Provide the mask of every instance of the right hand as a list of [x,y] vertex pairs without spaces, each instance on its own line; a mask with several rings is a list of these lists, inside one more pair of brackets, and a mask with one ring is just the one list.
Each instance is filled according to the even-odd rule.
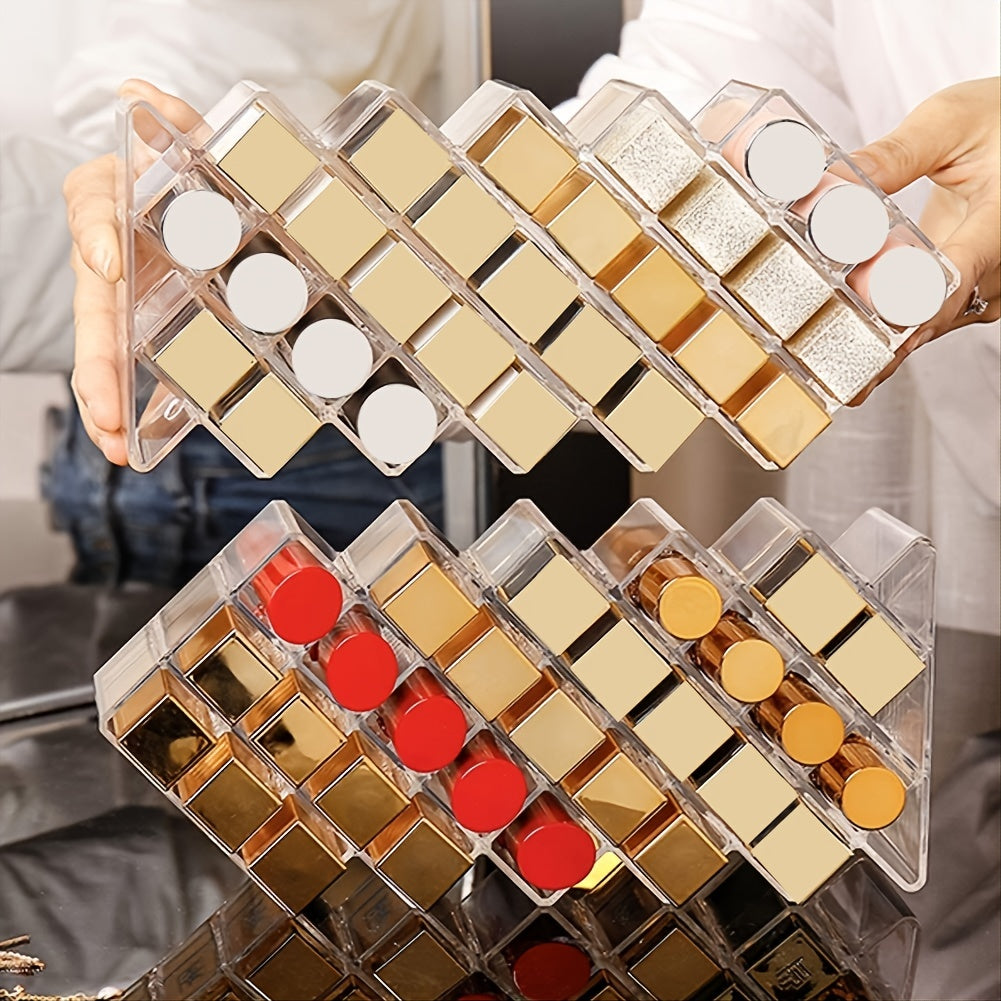
[[[124,259],[117,216],[116,185],[117,156],[108,154],[78,166],[67,175],[63,188],[72,240],[71,263],[76,279],[74,298],[75,354],[71,385],[86,432],[109,461],[120,466],[128,463],[119,352],[116,283],[122,279]],[[142,80],[132,79],[123,83],[118,95],[129,101],[145,101],[182,133],[192,130],[201,120],[199,114],[185,102]],[[152,116],[139,112],[134,119],[136,129],[152,150],[162,151],[171,141]]]

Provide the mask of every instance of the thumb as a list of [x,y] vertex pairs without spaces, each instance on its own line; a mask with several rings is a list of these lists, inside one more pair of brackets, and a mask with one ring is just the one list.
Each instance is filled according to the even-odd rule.
[[136,109],[132,121],[137,135],[151,150],[162,152],[170,145],[171,137],[161,124],[161,120],[168,122],[179,132],[188,133],[203,121],[199,113],[183,100],[160,89],[147,81],[133,78],[125,81],[119,89],[119,96],[128,103],[144,102],[152,107],[160,118],[141,107]]
[[852,154],[853,162],[888,194],[893,194],[919,178],[932,173],[951,158],[957,144],[958,117],[953,106],[936,94],[919,105],[889,133]]

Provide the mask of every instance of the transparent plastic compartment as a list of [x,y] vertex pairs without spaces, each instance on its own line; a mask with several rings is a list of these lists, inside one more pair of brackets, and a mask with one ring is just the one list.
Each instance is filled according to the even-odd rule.
[[[889,328],[862,301],[871,289],[892,295],[900,255],[877,275],[870,261],[853,268],[825,263],[810,242],[810,218],[763,195],[725,156],[725,144],[755,115],[782,115],[814,130],[839,181],[876,191],[818,128],[783,95],[731,84],[699,115],[705,139],[659,95],[616,81],[605,86],[565,128],[531,94],[491,81],[479,88],[440,130],[400,94],[376,82],[362,83],[311,134],[264,89],[240,83],[185,136],[143,104],[121,109],[121,186],[125,220],[126,278],[122,288],[124,386],[130,461],[138,469],[151,469],[196,423],[205,427],[259,477],[275,473],[323,423],[334,425],[388,476],[402,472],[433,441],[471,434],[513,472],[527,470],[576,424],[600,433],[639,470],[658,469],[706,415],[717,421],[738,445],[765,467],[784,466],[825,427],[831,414],[883,365],[911,328]],[[275,283],[282,265],[258,258],[269,251],[285,258],[305,281],[305,302],[266,322],[244,278],[235,312],[228,300],[236,267],[257,256],[252,267]],[[932,249],[920,232],[882,195],[893,246]],[[227,223],[183,216],[178,198],[201,194],[236,209]],[[313,334],[297,377],[294,347],[322,303],[345,327]],[[386,387],[342,374],[356,367],[407,387],[371,395]],[[311,383],[318,370],[342,373],[329,390]],[[933,257],[951,290],[956,272],[936,250]],[[318,222],[332,214],[342,223],[335,240]],[[659,302],[649,283],[677,292]],[[198,262],[221,239],[221,258]],[[190,328],[192,304],[204,310]]]

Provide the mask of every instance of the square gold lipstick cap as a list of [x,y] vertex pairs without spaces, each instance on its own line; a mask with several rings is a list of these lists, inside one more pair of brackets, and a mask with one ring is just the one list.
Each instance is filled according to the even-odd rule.
[[582,304],[553,338],[547,332],[547,345],[542,352],[543,359],[550,368],[581,395],[591,406],[596,406],[615,384],[640,358],[641,353],[638,347],[592,306]]
[[245,191],[268,213],[274,212],[306,179],[318,164],[316,157],[282,124],[268,112],[262,110],[260,115],[247,131],[219,161],[219,168]]
[[119,744],[163,787],[170,787],[212,744],[212,729],[208,712],[192,693],[174,676],[165,670],[157,670],[119,706],[109,722],[110,732]]
[[541,545],[504,583],[501,595],[511,609],[545,645],[557,655],[562,654],[609,610],[609,602],[568,557],[551,544]]
[[577,286],[533,243],[523,238],[512,237],[472,279],[481,297],[514,332],[528,344],[536,344],[578,296]]
[[720,973],[720,967],[678,926],[668,926],[648,933],[628,949],[624,957],[628,965],[630,976],[655,998],[688,999],[693,997]]
[[866,608],[866,601],[842,572],[820,553],[814,553],[795,573],[766,598],[765,607],[796,636],[811,653],[816,654]]
[[738,426],[766,458],[774,462],[780,468],[784,468],[810,444],[831,422],[830,416],[789,372],[783,371],[771,363],[765,363],[723,406],[724,412],[733,416]]
[[446,572],[428,546],[417,541],[387,570],[370,587],[370,598],[401,630],[423,655],[431,656],[475,616],[477,610],[458,585]]
[[640,227],[600,183],[582,172],[578,171],[570,175],[552,192],[535,212],[535,217],[591,278],[600,271],[640,234]]
[[419,327],[450,298],[449,289],[406,243],[388,238],[373,251],[358,268],[349,275],[352,296],[399,344],[406,343]]
[[576,165],[576,160],[535,120],[516,108],[510,108],[497,119],[469,149],[470,158],[481,165],[485,172],[528,212],[534,212],[541,202]]
[[549,672],[544,672],[539,681],[527,692],[499,716],[498,723],[509,735],[514,744],[552,780],[559,781],[603,741],[603,733],[567,694],[556,686]]
[[350,140],[346,148],[349,162],[391,207],[403,211],[434,184],[448,169],[450,164],[447,152],[404,110],[387,105],[380,109],[355,137]]
[[342,747],[316,770],[305,784],[305,791],[320,811],[358,848],[365,846],[407,806],[409,799],[397,782],[388,759],[373,742],[356,731],[350,735]]
[[286,796],[280,809],[249,838],[241,850],[241,856],[253,875],[293,912],[298,912],[330,885],[345,870],[342,858],[344,851],[333,832],[307,807],[292,796]]
[[320,265],[331,277],[339,279],[386,235],[386,227],[341,180],[328,176],[324,184],[286,221],[286,230]]
[[391,939],[378,949],[373,958],[375,977],[390,990],[393,997],[417,997],[435,1001],[446,996],[455,997],[451,992],[467,977],[468,971],[458,962],[454,948],[449,948],[421,921],[409,923],[392,935]]
[[561,784],[577,805],[615,844],[620,843],[667,801],[666,796],[637,765],[623,753],[613,737],[607,736],[601,744],[567,774]]
[[433,660],[450,680],[488,721],[493,720],[531,687],[539,679],[539,669],[502,630],[488,610],[480,608],[476,616],[437,651]]
[[642,704],[629,714],[629,720],[635,733],[660,760],[668,770],[680,780],[684,781],[723,746],[733,735],[732,728],[697,690],[687,682],[671,676],[672,684],[666,690],[657,690],[646,704]]
[[417,232],[464,278],[468,278],[514,232],[514,220],[505,208],[467,176],[450,173],[408,212]]
[[241,613],[232,604],[221,607],[180,646],[175,655],[177,666],[192,684],[232,723],[239,718],[250,706],[276,683],[280,675],[280,654],[248,617]]
[[238,961],[235,971],[265,998],[324,998],[344,975],[341,964],[328,945],[297,922],[282,926],[276,933],[269,935]]
[[628,855],[671,900],[680,905],[726,865],[726,858],[681,809],[673,797],[668,796],[658,810],[646,819],[623,843]]
[[[573,673],[599,703],[616,719],[621,719],[667,677],[669,667],[663,657],[625,620],[613,615],[606,615],[569,648],[566,655]],[[595,634],[604,627],[608,628],[599,635]]]
[[844,841],[829,828],[804,803],[800,802],[752,846],[752,853],[776,881],[787,898],[796,903],[804,901],[851,857],[851,851]]
[[502,336],[469,306],[460,305],[453,300],[430,318],[418,331],[411,343],[414,348],[414,356],[463,407],[467,407],[504,373],[515,360],[515,352]]
[[344,735],[332,719],[332,705],[298,669],[293,669],[248,711],[242,722],[242,727],[250,736],[250,742],[263,757],[271,760],[293,785],[299,785],[344,742]]
[[280,800],[272,788],[266,766],[232,733],[226,733],[216,743],[178,782],[177,792],[186,809],[198,817],[230,851],[235,851],[270,817],[279,809]]
[[660,342],[687,316],[705,300],[705,292],[681,267],[668,252],[644,236],[634,242],[596,276],[596,280],[654,341]]
[[209,310],[201,309],[155,353],[154,359],[158,367],[164,372],[201,408],[210,410],[251,376],[257,364],[254,356],[232,332]]
[[309,407],[274,372],[269,372],[235,397],[224,401],[225,408],[218,416],[218,428],[250,459],[260,467],[267,476],[274,476],[319,429],[320,421]]
[[465,839],[457,827],[425,796],[419,795],[370,843],[369,852],[380,871],[422,909],[430,909],[472,865]]
[[525,471],[532,469],[569,431],[577,422],[576,416],[530,372],[512,367],[495,382],[472,407],[471,414],[477,426],[495,442],[500,449]]

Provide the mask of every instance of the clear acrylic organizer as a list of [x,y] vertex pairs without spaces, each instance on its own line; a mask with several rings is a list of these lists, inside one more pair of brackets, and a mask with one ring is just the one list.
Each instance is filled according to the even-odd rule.
[[[378,83],[362,83],[311,133],[264,89],[240,83],[185,136],[141,102],[121,109],[121,193],[126,265],[119,301],[130,463],[149,470],[196,424],[206,428],[259,477],[275,473],[324,424],[332,424],[387,475],[398,475],[436,440],[471,434],[512,472],[527,471],[574,426],[596,430],[641,471],[659,468],[707,415],[767,469],[787,465],[884,366],[932,306],[958,286],[955,269],[799,107],[783,94],[731,82],[689,124],[661,95],[616,81],[604,86],[565,127],[532,94],[492,81],[481,86],[439,130],[401,94]],[[842,221],[854,211],[871,242],[845,249]],[[783,168],[787,199],[775,198],[776,160]],[[819,250],[858,258],[856,264],[835,262]],[[798,189],[785,176],[802,159]]]
[[[441,953],[511,992],[515,951],[535,940],[525,929],[544,916],[550,939],[586,954],[588,975],[659,996],[638,971],[654,948],[698,950],[706,974],[747,985],[748,973],[782,952],[821,936],[824,976],[836,976],[863,933],[850,927],[851,907],[830,890],[858,870],[852,890],[897,900],[886,881],[915,890],[926,878],[934,551],[927,540],[879,510],[867,512],[831,547],[772,500],[760,500],[712,546],[706,549],[652,501],[638,501],[589,549],[580,553],[527,501],[519,501],[465,551],[457,552],[408,501],[395,502],[343,552],[334,552],[282,501],[273,502],[99,671],[95,679],[101,729],[110,740],[280,906],[336,950],[341,970],[372,978],[394,997],[397,954]],[[900,982],[915,944],[899,929],[866,941],[865,962],[850,967],[866,984]],[[840,734],[822,762],[803,763],[800,733],[788,724],[803,707],[840,720]],[[737,899],[774,899],[758,937],[721,931]],[[766,713],[792,674],[809,693],[774,730]],[[747,696],[740,684],[775,662],[774,695]],[[714,638],[728,621],[743,630],[716,665]],[[817,628],[834,634],[815,654]]]

